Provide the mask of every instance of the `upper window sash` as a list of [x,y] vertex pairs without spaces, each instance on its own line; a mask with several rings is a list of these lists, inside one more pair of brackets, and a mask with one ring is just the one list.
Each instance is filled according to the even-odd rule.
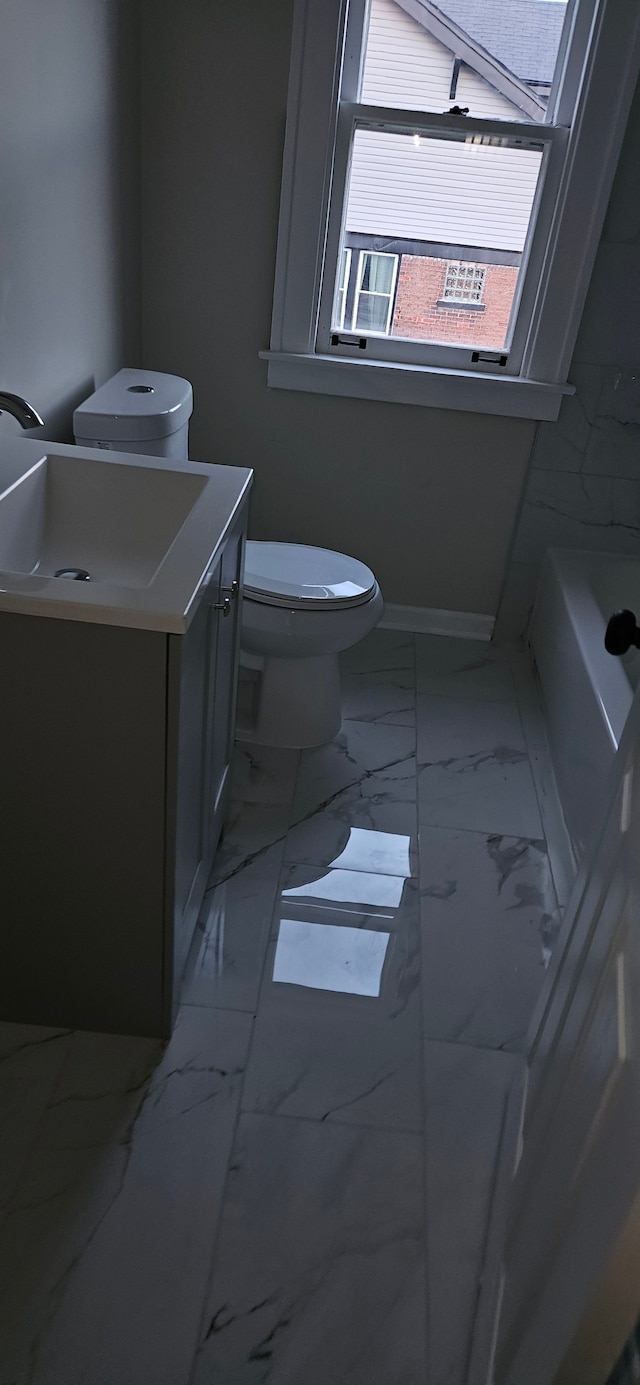
[[[568,14],[556,83],[550,100],[557,125],[520,123],[517,128],[542,140],[556,129],[549,148],[557,153],[563,137],[565,145],[545,243],[530,247],[529,266],[537,254],[542,262],[527,274],[522,292],[532,300],[521,308],[520,321],[527,324],[521,344],[520,379],[561,384],[565,381],[633,92],[640,67],[640,6],[629,0],[580,0]],[[319,358],[318,333],[324,266],[338,246],[328,246],[331,195],[341,179],[339,138],[349,104],[353,116],[359,90],[367,0],[295,0],[294,21],[270,358]],[[422,112],[415,119],[438,120]],[[548,169],[544,187],[551,186]],[[338,377],[327,370],[327,381]],[[393,111],[393,120],[406,113]],[[360,369],[350,378],[363,378]],[[333,280],[334,265],[326,271]],[[571,129],[565,130],[572,112]]]

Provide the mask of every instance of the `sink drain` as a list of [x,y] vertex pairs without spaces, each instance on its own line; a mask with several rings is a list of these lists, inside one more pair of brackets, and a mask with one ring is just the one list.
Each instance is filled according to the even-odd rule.
[[59,578],[65,578],[80,581],[91,581],[91,575],[86,569],[78,567],[70,567],[68,568],[61,568],[54,573],[54,577]]

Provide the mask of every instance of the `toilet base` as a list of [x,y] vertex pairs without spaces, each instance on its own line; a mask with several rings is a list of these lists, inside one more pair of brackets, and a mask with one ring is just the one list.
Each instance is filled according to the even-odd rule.
[[238,739],[251,740],[261,745],[301,749],[322,745],[334,739],[341,729],[341,704],[339,667],[337,654],[304,658],[265,657],[258,693],[256,722],[250,729],[245,723]]

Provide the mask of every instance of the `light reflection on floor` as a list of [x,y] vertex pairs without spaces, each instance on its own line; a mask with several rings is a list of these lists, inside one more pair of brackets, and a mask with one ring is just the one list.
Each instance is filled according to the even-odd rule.
[[340,867],[354,871],[368,871],[374,866],[376,870],[407,877],[411,876],[410,861],[410,852],[411,838],[405,835],[351,827],[347,844],[341,853],[330,863],[335,867]]
[[292,919],[280,919],[273,971],[273,980],[311,988],[377,997],[380,993],[382,972],[390,935],[388,933],[339,925],[313,923]]
[[282,899],[304,899],[319,905],[326,901],[332,904],[357,905],[379,908],[396,908],[400,903],[405,882],[402,876],[389,876],[381,874],[334,869],[324,870],[312,881],[282,890]]

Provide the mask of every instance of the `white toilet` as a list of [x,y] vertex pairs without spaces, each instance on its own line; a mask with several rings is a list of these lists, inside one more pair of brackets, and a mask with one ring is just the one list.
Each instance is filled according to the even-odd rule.
[[[246,546],[245,580],[241,640],[241,663],[252,670],[257,683],[253,719],[242,729],[242,737],[266,745],[297,748],[316,746],[335,738],[341,723],[338,653],[361,640],[380,620],[384,603],[374,574],[362,563],[341,553],[297,544],[249,541]],[[191,385],[186,379],[158,372],[123,368],[74,411],[74,438],[80,445],[187,460],[188,454],[188,427],[193,405]]]
[[244,730],[244,736],[264,745],[303,748],[322,744],[334,738],[341,726],[341,704],[338,653],[361,640],[379,621],[383,612],[383,598],[373,572],[362,563],[341,553],[297,544],[249,541],[246,546],[241,662],[260,671],[254,724]]

